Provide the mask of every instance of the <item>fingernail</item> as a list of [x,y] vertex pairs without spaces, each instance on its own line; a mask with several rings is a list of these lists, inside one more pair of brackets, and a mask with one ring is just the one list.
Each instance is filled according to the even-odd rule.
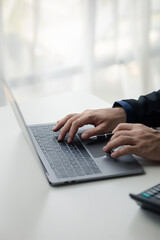
[[113,153],[115,152],[111,153],[111,157],[114,158],[115,158],[115,153]]
[[67,142],[70,143],[71,142],[71,138],[69,136]]
[[58,136],[58,141],[61,141],[62,139],[61,135]]
[[103,147],[103,150],[106,151],[107,147]]
[[89,137],[87,133],[83,133],[81,137],[84,138],[84,139]]

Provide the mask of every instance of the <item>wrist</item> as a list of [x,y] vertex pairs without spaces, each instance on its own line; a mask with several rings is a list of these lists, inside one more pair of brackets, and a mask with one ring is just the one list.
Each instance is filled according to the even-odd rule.
[[121,123],[126,123],[127,119],[127,115],[125,111],[122,107],[116,107],[114,108],[115,112],[115,116],[117,116],[117,120]]
[[137,116],[133,108],[126,100],[121,100],[123,101],[116,101],[113,105],[112,107],[114,108],[119,107],[123,108],[126,113],[126,122],[131,123],[136,123],[138,121]]

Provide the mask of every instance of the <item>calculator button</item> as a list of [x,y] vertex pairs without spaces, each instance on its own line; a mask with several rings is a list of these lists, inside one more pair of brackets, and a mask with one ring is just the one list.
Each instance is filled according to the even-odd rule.
[[154,195],[154,193],[150,191],[147,191],[146,193],[152,196]]
[[155,194],[159,193],[158,192],[158,191],[154,189],[152,189],[148,190]]
[[156,197],[156,198],[160,200],[160,194],[154,196]]
[[143,195],[142,196],[146,198],[150,198],[151,196],[151,195],[145,192],[141,194]]

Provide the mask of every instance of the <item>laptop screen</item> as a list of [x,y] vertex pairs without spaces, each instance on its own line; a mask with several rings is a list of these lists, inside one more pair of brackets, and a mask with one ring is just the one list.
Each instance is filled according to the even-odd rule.
[[33,152],[34,154],[35,152],[37,156],[37,153],[33,145],[33,142],[28,129],[25,121],[18,104],[9,86],[6,81],[2,75],[0,75],[0,80],[4,89],[6,96],[11,106],[16,118],[23,133]]

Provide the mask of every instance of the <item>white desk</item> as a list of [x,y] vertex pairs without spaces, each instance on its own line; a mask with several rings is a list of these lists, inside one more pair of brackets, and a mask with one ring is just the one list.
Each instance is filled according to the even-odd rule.
[[[83,240],[148,240],[160,238],[160,216],[147,211],[141,210],[129,196],[130,192],[137,193],[144,190],[149,187],[160,182],[160,164],[142,161],[146,174],[137,176],[98,181],[59,187],[50,187],[43,173],[39,162],[36,161],[22,134],[10,107],[8,106],[0,108],[0,190],[0,240]],[[70,112],[81,111],[87,108],[102,108],[108,106],[105,102],[91,95],[84,93],[70,93],[59,96],[49,97],[25,106],[26,117],[30,110],[32,112],[27,119],[28,123],[39,121],[44,122],[52,122]]]

